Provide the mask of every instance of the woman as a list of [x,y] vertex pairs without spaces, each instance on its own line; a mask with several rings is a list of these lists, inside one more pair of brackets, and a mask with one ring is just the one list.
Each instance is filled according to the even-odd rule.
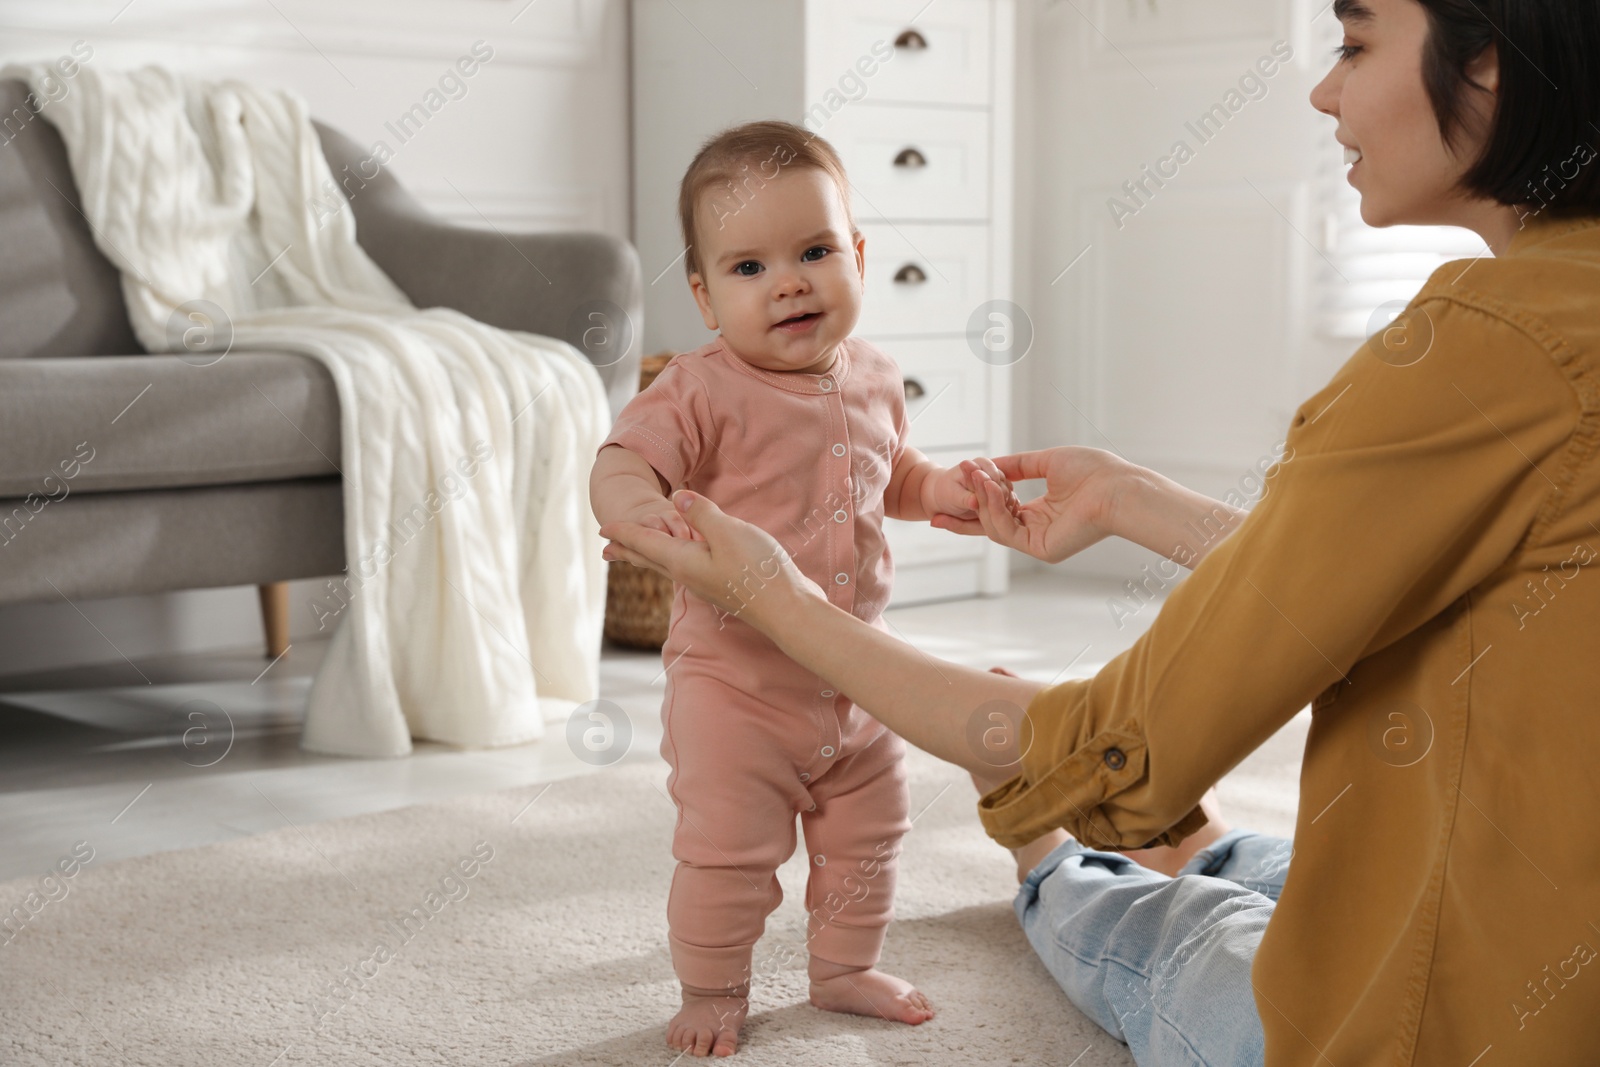
[[[1269,492],[1247,517],[1101,452],[1070,447],[998,460],[1008,478],[1046,478],[1047,493],[1020,508],[980,473],[980,519],[946,524],[1056,562],[1109,534],[1125,537],[1193,568],[1144,636],[1092,678],[1049,685],[939,663],[831,606],[798,576],[773,539],[687,492],[674,498],[704,540],[679,540],[635,527],[607,526],[608,556],[656,567],[733,612],[915,745],[974,772],[987,832],[1019,853],[1018,913],[1031,942],[1073,1001],[1148,1064],[1545,1064],[1594,1062],[1600,1025],[1600,839],[1589,822],[1600,796],[1600,657],[1600,576],[1583,573],[1600,553],[1600,86],[1587,64],[1600,52],[1600,10],[1564,0],[1334,0],[1345,44],[1311,103],[1335,120],[1369,224],[1455,224],[1475,229],[1495,255],[1437,271],[1393,328],[1368,343],[1296,414]],[[1291,866],[1286,842],[1222,828],[1198,805],[1210,786],[1310,701],[1312,708]],[[1001,700],[1027,710],[1003,768],[967,743],[969,723]]]

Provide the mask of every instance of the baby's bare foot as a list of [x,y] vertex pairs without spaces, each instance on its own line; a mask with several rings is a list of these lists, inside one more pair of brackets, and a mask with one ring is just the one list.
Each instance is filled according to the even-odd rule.
[[733,994],[682,987],[682,1007],[669,1023],[666,1036],[668,1046],[698,1057],[710,1055],[731,1056],[737,1049],[738,1038],[748,1010],[748,985],[732,990]]
[[810,966],[810,1003],[822,1010],[854,1014],[917,1025],[934,1018],[935,1010],[926,996],[906,981],[873,968],[853,969],[814,958]]

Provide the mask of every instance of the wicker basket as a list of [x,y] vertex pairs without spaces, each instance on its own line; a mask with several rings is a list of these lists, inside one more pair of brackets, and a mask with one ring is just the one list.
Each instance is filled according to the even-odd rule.
[[[609,564],[604,636],[613,643],[634,648],[660,649],[666,640],[674,589],[671,580],[653,571],[615,560]],[[668,352],[645,357],[641,362],[640,389],[646,388],[665,367],[675,353]]]

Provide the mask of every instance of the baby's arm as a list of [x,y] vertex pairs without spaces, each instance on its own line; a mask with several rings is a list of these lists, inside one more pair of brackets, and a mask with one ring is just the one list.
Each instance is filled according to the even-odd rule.
[[645,459],[623,446],[612,443],[601,449],[593,466],[590,479],[590,497],[592,510],[601,524],[620,521],[634,522],[681,538],[693,539],[693,531],[667,498],[672,488]]
[[[907,446],[894,468],[885,495],[885,513],[887,517],[913,521],[926,521],[936,514],[946,514],[961,518],[976,517],[977,498],[960,467],[944,468],[932,462],[918,450]],[[1001,485],[1009,488],[1009,483],[990,460],[979,458],[972,462]]]

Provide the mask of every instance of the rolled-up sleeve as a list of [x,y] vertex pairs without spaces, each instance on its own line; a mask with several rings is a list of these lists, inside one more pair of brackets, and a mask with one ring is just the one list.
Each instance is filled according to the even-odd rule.
[[1406,314],[1410,329],[1426,332],[1427,354],[1403,367],[1377,340],[1367,343],[1294,417],[1281,461],[1268,472],[1268,491],[1247,518],[1176,587],[1145,634],[1092,678],[1072,680],[1041,690],[1026,709],[1020,774],[980,799],[980,817],[989,835],[1014,848],[1060,826],[1090,847],[1121,849],[1175,843],[1206,824],[1197,802],[1209,787],[1358,662],[1436,616],[1510,558],[1560,489],[1564,449],[1577,427],[1581,401],[1559,363],[1575,357],[1544,340],[1536,324],[1518,323],[1481,300],[1439,294],[1431,281]]

